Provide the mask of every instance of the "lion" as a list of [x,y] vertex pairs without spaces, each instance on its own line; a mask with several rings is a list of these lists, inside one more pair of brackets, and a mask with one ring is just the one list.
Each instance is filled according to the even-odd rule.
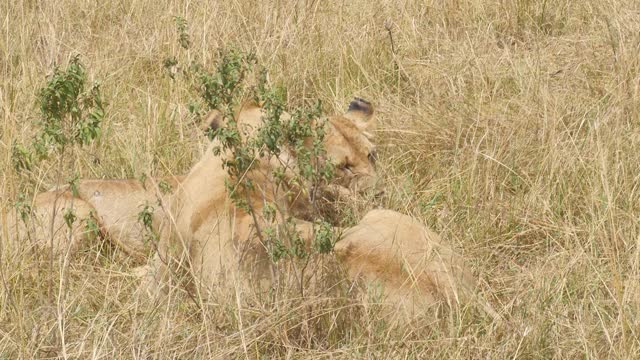
[[334,245],[334,251],[340,263],[344,266],[348,276],[353,281],[364,281],[369,287],[379,287],[380,302],[393,306],[393,312],[398,312],[411,316],[441,301],[454,305],[466,304],[475,293],[476,279],[465,263],[463,257],[457,253],[435,233],[412,217],[385,209],[376,209],[368,212],[356,226],[344,230],[341,239]]
[[[54,253],[59,254],[66,252],[74,253],[82,244],[87,242],[93,231],[98,231],[100,235],[106,237],[130,256],[141,261],[147,258],[153,249],[145,241],[145,235],[148,230],[138,219],[140,212],[148,205],[154,221],[163,217],[162,208],[157,205],[159,199],[168,195],[182,180],[183,176],[168,176],[163,178],[148,179],[143,182],[137,179],[82,179],[76,184],[75,195],[68,185],[37,194],[33,203],[33,214],[29,217],[27,226],[34,226],[29,234],[35,237],[32,242],[36,245],[52,246]],[[70,226],[65,222],[64,214],[71,210],[77,220]],[[93,220],[96,228],[87,227],[88,220]],[[164,191],[158,190],[158,184],[162,184]]]
[[[169,176],[164,178],[148,179],[143,182],[136,179],[84,179],[77,182],[75,195],[68,185],[37,194],[32,204],[33,210],[26,222],[16,221],[16,217],[9,214],[9,220],[3,222],[3,226],[9,230],[2,233],[16,240],[27,236],[35,246],[51,247],[55,254],[74,253],[80,245],[87,242],[95,229],[87,226],[87,219],[92,219],[101,235],[109,240],[130,256],[142,262],[155,250],[151,242],[145,240],[145,233],[149,230],[137,219],[144,206],[150,206],[153,213],[152,228],[158,230],[162,221],[166,218],[164,209],[160,204],[169,202],[165,199],[180,186],[186,176]],[[341,130],[326,137],[326,146],[332,150],[332,154],[337,160],[337,182],[351,185],[351,189],[365,189],[371,184],[375,171],[373,167],[375,148],[371,143],[373,127],[364,125],[360,119],[372,115],[370,104],[362,99],[351,103],[349,112],[343,117],[334,117],[332,128]],[[220,126],[222,117],[218,110],[211,110],[200,125],[201,130],[214,130]],[[291,203],[291,209],[299,218],[308,218],[308,202],[301,196]],[[239,112],[246,126],[258,127],[260,119],[247,115],[253,111],[248,107]],[[357,132],[354,126],[366,127],[368,132],[363,139],[355,138],[349,134]],[[64,214],[72,211],[76,219],[69,227],[64,218]],[[337,192],[348,193],[341,185],[332,189]],[[361,113],[365,114],[365,117],[348,118]],[[363,142],[357,146],[352,146],[351,142]],[[217,171],[224,174],[222,167],[218,166]],[[171,189],[165,195],[161,189]],[[282,117],[290,117],[285,112]]]
[[[279,196],[271,171],[280,164],[293,164],[294,153],[285,148],[277,158],[256,159],[256,166],[243,175],[250,180],[254,187],[246,192],[247,202],[252,211],[236,205],[231,199],[226,186],[229,176],[223,169],[224,158],[231,156],[227,153],[215,155],[213,149],[221,145],[215,138],[202,158],[185,177],[172,197],[166,213],[169,219],[161,231],[158,251],[148,269],[149,281],[142,286],[155,293],[168,283],[175,267],[186,267],[190,277],[199,288],[210,289],[228,278],[244,283],[269,285],[270,259],[261,232],[268,222],[263,215],[266,204],[273,203],[279,209],[286,209],[294,214],[304,205],[291,200],[291,196]],[[327,160],[336,165],[336,177],[327,190],[349,193],[375,188],[377,181],[375,162],[377,158],[373,138],[376,122],[372,105],[364,99],[354,98],[344,114],[327,118],[324,142]],[[260,128],[265,112],[256,104],[247,102],[235,116],[238,126],[253,129]],[[313,234],[313,223],[297,218],[294,223],[302,238],[309,247]]]
[[[5,213],[1,226],[7,230],[1,233],[13,243],[26,239],[36,248],[49,248],[57,255],[76,252],[80,245],[88,242],[91,237],[97,235],[107,238],[131,257],[141,262],[145,261],[154,249],[144,237],[148,230],[139,220],[139,215],[146,205],[153,214],[152,220],[154,224],[164,217],[162,208],[157,204],[172,192],[184,177],[172,175],[158,178],[148,178],[144,181],[137,179],[82,179],[77,182],[72,190],[70,185],[58,186],[35,195],[22,221],[14,212]],[[204,131],[210,128],[211,117],[207,117],[198,127]],[[65,219],[65,214],[73,214],[75,221],[68,223]],[[93,221],[94,227],[89,226],[89,221]]]
[[[169,176],[156,179],[148,179],[144,182],[136,179],[88,179],[77,181],[75,192],[67,185],[36,194],[23,220],[13,212],[8,213],[2,225],[8,229],[3,234],[13,243],[26,239],[32,247],[51,250],[55,255],[74,254],[82,244],[86,244],[94,236],[99,235],[106,238],[119,247],[128,255],[139,261],[145,261],[153,249],[144,241],[147,230],[138,218],[145,206],[149,206],[155,220],[163,217],[161,206],[157,206],[158,198],[167,196],[156,188],[158,183],[164,184],[163,188],[175,188],[183,177],[177,176]],[[72,216],[71,221],[67,222],[67,214]]]

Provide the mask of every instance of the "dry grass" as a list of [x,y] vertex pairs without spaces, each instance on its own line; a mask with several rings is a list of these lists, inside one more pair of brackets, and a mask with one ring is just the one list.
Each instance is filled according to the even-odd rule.
[[[406,327],[379,320],[380,309],[359,301],[311,293],[304,299],[288,298],[279,303],[240,304],[233,291],[219,295],[218,302],[199,310],[181,293],[162,306],[146,307],[132,295],[136,282],[130,271],[134,264],[110,245],[88,244],[81,255],[60,262],[53,273],[47,271],[46,257],[4,248],[0,264],[0,358],[70,357],[75,358],[228,357],[401,358],[636,358],[639,351],[640,211],[640,3],[632,1],[478,1],[289,1],[169,2],[142,0],[92,2],[72,0],[42,2],[19,0],[0,2],[0,160],[3,208],[10,206],[23,178],[11,170],[11,142],[27,141],[35,129],[31,122],[38,115],[34,94],[52,68],[78,52],[94,77],[101,79],[108,104],[102,142],[76,154],[70,166],[84,177],[133,177],[145,174],[184,173],[202,150],[185,107],[192,96],[187,87],[166,77],[161,61],[170,56],[213,63],[218,47],[232,44],[255,51],[276,82],[286,85],[291,103],[320,97],[328,112],[341,111],[355,93],[373,101],[379,109],[380,169],[388,190],[384,206],[422,218],[465,255],[480,280],[482,292],[506,321],[499,324],[471,309],[433,309],[438,316],[418,319]],[[188,52],[179,50],[173,15],[186,17],[193,46]],[[47,186],[56,181],[54,171],[45,163],[30,178]],[[362,203],[355,212],[367,210]]]

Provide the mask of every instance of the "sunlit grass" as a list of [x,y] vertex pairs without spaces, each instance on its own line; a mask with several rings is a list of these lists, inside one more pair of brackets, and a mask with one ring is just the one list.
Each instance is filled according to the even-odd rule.
[[[12,170],[11,143],[30,141],[38,115],[36,92],[56,64],[63,64],[79,53],[92,80],[101,79],[106,114],[101,141],[77,153],[71,166],[81,177],[120,178],[185,173],[202,152],[204,142],[187,108],[194,95],[187,83],[171,80],[162,64],[167,57],[213,64],[219,47],[232,45],[255,52],[260,62],[269,68],[272,82],[284,86],[292,106],[319,97],[328,113],[342,112],[354,94],[374,102],[381,122],[377,134],[380,173],[388,189],[381,205],[418,217],[448,240],[468,261],[479,280],[481,293],[505,320],[498,323],[473,308],[449,309],[443,306],[407,325],[382,320],[384,310],[341,289],[329,294],[311,289],[305,300],[293,297],[274,304],[229,289],[221,290],[216,302],[200,308],[178,289],[164,305],[143,304],[134,294],[138,282],[131,272],[138,264],[110,244],[88,244],[77,256],[57,261],[54,272],[48,272],[47,256],[8,248],[3,241],[0,263],[0,358],[70,357],[75,358],[236,358],[282,357],[297,358],[541,358],[560,357],[635,358],[638,351],[640,258],[639,238],[640,110],[640,4],[622,1],[534,1],[382,2],[256,1],[197,3],[179,0],[168,2],[141,0],[96,2],[68,0],[45,2],[19,0],[0,3],[0,166],[3,209],[10,211],[24,177]],[[43,189],[56,182],[54,162],[43,162],[30,176]],[[189,51],[181,48],[174,17],[186,18],[191,44]],[[366,199],[352,207],[355,218],[371,206]],[[329,259],[317,265],[329,275],[335,268]],[[55,297],[47,294],[49,282],[55,284]]]

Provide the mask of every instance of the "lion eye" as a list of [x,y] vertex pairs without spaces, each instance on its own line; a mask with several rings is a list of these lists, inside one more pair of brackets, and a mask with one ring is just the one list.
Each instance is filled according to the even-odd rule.
[[368,158],[369,162],[375,165],[376,162],[378,158],[377,151],[374,149],[372,149],[368,155]]

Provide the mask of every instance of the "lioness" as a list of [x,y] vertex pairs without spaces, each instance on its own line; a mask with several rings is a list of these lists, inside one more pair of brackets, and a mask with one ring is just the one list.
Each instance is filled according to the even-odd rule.
[[[87,241],[92,232],[97,231],[131,256],[139,260],[145,260],[153,249],[144,240],[145,228],[137,218],[144,206],[150,206],[153,211],[153,222],[163,218],[163,209],[158,205],[158,200],[170,194],[180,182],[184,176],[167,176],[161,178],[141,180],[135,179],[82,179],[77,182],[75,196],[69,185],[57,186],[50,190],[36,194],[31,205],[32,211],[23,221],[16,219],[14,212],[9,212],[0,225],[8,230],[1,233],[12,241],[29,239],[34,247],[49,248],[56,254],[75,252],[79,245]],[[212,118],[208,115],[199,125],[200,130],[205,131],[211,127]],[[63,216],[70,212],[74,214],[76,220],[68,225]],[[87,227],[89,219],[93,221],[96,227]]]
[[[144,182],[134,179],[111,180],[97,179],[80,180],[77,185],[77,196],[74,196],[68,186],[59,187],[36,195],[33,204],[33,211],[26,224],[31,228],[28,233],[36,246],[53,246],[54,253],[72,252],[81,244],[86,241],[91,229],[87,229],[84,219],[92,218],[102,234],[130,255],[140,260],[145,259],[153,248],[143,240],[145,230],[138,220],[138,215],[144,205],[149,204],[154,208],[153,226],[157,229],[161,220],[165,218],[164,209],[156,204],[166,196],[158,187],[174,190],[180,187],[185,176],[171,176],[158,179],[148,179]],[[360,99],[350,103],[350,111],[343,117],[334,117],[330,126],[334,130],[325,137],[326,146],[338,165],[336,181],[353,189],[361,189],[369,187],[374,179],[375,171],[372,164],[375,160],[375,151],[371,142],[374,123],[366,123],[372,114],[372,109],[366,101]],[[4,222],[9,231],[2,233],[16,239],[22,239],[27,231],[22,221],[16,221],[15,216],[9,216],[9,220]],[[246,107],[238,113],[244,124],[257,127],[260,122],[260,117],[255,117],[255,108]],[[201,126],[201,130],[214,129],[220,126],[221,117],[219,111],[213,110],[205,118]],[[293,211],[303,217],[306,210],[305,199],[301,197],[291,204]],[[74,212],[77,219],[69,229],[63,215],[70,210]],[[222,167],[217,166],[217,172],[224,174]],[[338,185],[336,191],[344,191],[343,187]],[[210,148],[206,155],[212,155]],[[355,135],[362,133],[362,138]],[[283,117],[290,116],[284,112]]]
[[[271,170],[281,163],[292,163],[293,152],[284,149],[277,159],[256,159],[258,165],[244,174],[253,184],[253,189],[247,191],[247,201],[253,210],[253,215],[233,204],[225,186],[228,175],[223,169],[223,159],[231,154],[215,155],[212,149],[220,145],[215,139],[203,157],[186,176],[173,196],[168,213],[170,220],[161,232],[159,249],[150,269],[153,283],[164,284],[168,279],[173,263],[186,264],[193,279],[208,288],[227,276],[235,277],[242,270],[241,280],[268,280],[270,261],[264,244],[260,240],[260,230],[267,222],[262,215],[266,203],[277,203],[279,208],[296,210],[289,197],[276,198]],[[336,164],[337,174],[335,185],[343,191],[372,188],[376,181],[375,163],[376,157],[372,134],[376,125],[372,105],[363,99],[355,98],[344,115],[329,118],[326,126],[325,147],[327,157]],[[255,104],[245,104],[235,117],[237,125],[257,129],[261,126],[264,111]],[[298,219],[297,227],[308,244],[312,235],[312,224]]]
[[443,302],[453,307],[473,305],[500,323],[503,319],[477,290],[475,277],[465,262],[464,258],[437,234],[414,218],[391,210],[377,209],[368,212],[356,226],[346,229],[334,248],[334,252],[352,281],[363,282],[374,291],[376,303],[386,305],[383,311],[391,320],[403,322],[411,319],[416,315],[427,315],[433,313],[433,306]]
[[467,267],[462,257],[457,253],[435,233],[411,217],[389,210],[378,209],[368,212],[356,226],[346,229],[341,240],[336,243],[334,250],[339,260],[345,267],[350,278],[354,280],[362,280],[374,286],[380,286],[382,301],[410,313],[422,310],[440,300],[444,300],[452,304],[464,304],[475,291],[475,278]]
[[[36,195],[34,202],[34,213],[30,220],[35,228],[31,233],[35,236],[35,245],[48,245],[53,237],[53,252],[58,253],[65,251],[73,252],[88,238],[90,230],[86,225],[86,219],[93,219],[99,232],[128,254],[140,260],[147,259],[151,249],[144,241],[145,230],[138,217],[144,206],[150,206],[155,220],[163,217],[163,209],[157,205],[159,197],[167,196],[179,183],[184,176],[170,176],[156,179],[148,179],[143,182],[137,179],[87,179],[78,181],[76,197],[67,186],[59,187]],[[64,218],[64,213],[72,209],[77,219],[69,230]],[[167,193],[156,190],[159,182]],[[51,223],[53,218],[53,228]]]

